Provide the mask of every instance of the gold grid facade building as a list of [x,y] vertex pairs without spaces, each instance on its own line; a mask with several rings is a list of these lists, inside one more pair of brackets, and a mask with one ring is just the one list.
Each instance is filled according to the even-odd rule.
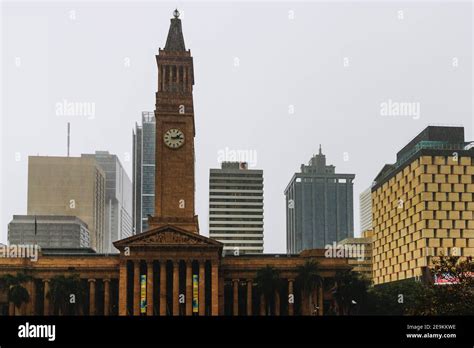
[[[372,207],[374,236],[373,255],[373,279],[375,284],[383,283],[421,276],[424,267],[430,267],[432,257],[445,255],[474,256],[474,204],[473,200],[474,186],[474,163],[471,150],[466,150],[466,143],[451,144],[445,141],[434,141],[429,138],[411,150],[411,158],[398,167],[392,166],[387,169],[391,173],[381,180],[377,180],[372,190]],[[383,177],[383,169],[378,178]],[[445,127],[427,127],[431,128],[447,128]]]

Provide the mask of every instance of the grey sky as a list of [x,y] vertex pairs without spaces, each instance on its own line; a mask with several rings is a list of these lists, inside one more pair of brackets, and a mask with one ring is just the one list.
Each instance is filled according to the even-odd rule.
[[[207,2],[150,2],[122,1],[97,3],[53,2],[48,3],[8,2],[2,4],[2,46],[1,173],[0,242],[6,242],[7,226],[13,214],[26,214],[27,155],[66,155],[66,124],[70,120],[72,129],[72,156],[105,149],[118,155],[130,175],[131,168],[132,129],[143,111],[154,110],[157,75],[155,54],[164,46],[172,12],[177,5],[181,11],[186,45],[194,56],[195,88],[197,209],[202,233],[207,236],[209,168],[217,167],[218,153],[224,149],[256,151],[258,169],[264,169],[265,191],[265,252],[282,252],[286,251],[284,190],[293,173],[315,153],[321,143],[329,164],[335,165],[337,172],[356,173],[354,194],[355,235],[359,234],[358,194],[369,186],[383,164],[394,162],[396,152],[428,124],[458,124],[466,127],[466,137],[472,140],[472,3],[415,2],[411,3],[343,2],[259,2],[229,3]],[[380,104],[387,101],[420,103],[420,118],[380,115]],[[95,117],[56,115],[56,104],[65,101],[95,103]]]

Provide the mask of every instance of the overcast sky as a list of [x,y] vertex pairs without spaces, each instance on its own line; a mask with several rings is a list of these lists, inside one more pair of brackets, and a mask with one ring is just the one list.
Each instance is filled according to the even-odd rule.
[[[202,234],[208,235],[208,169],[218,167],[219,151],[245,150],[258,157],[255,168],[264,170],[265,208],[265,252],[286,252],[284,190],[294,172],[316,152],[320,142],[329,164],[335,165],[337,173],[355,173],[354,197],[355,235],[359,235],[359,193],[368,187],[384,164],[395,162],[395,153],[428,124],[452,124],[465,126],[467,140],[472,140],[472,4],[468,2],[300,2],[147,2],[130,1],[88,2],[15,2],[3,2],[1,19],[1,172],[0,242],[7,242],[7,225],[13,214],[26,214],[27,182],[27,156],[32,155],[66,155],[66,124],[71,121],[72,133],[71,152],[72,156],[104,150],[117,154],[131,177],[132,127],[141,119],[141,111],[154,111],[157,74],[155,55],[165,43],[172,12],[176,6],[180,9],[186,46],[194,58],[195,85],[194,92],[196,131],[196,201]],[[95,115],[60,115],[56,106],[66,101],[86,103],[95,109]],[[413,109],[406,115],[382,115],[381,103],[412,103]]]

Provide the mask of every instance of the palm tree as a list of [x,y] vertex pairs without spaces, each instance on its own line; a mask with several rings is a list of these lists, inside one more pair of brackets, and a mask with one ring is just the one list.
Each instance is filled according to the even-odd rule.
[[266,314],[270,314],[271,302],[275,292],[279,290],[281,284],[280,275],[278,270],[268,265],[263,268],[258,270],[255,279],[257,288],[260,294],[264,296],[266,304]]
[[338,308],[339,315],[347,315],[351,314],[351,309],[357,307],[361,307],[367,296],[367,292],[370,282],[369,280],[363,277],[360,273],[354,272],[351,270],[336,272],[335,281],[335,285],[333,294]]
[[302,309],[302,314],[307,314],[312,312],[313,304],[312,305],[313,295],[315,290],[318,286],[322,286],[322,279],[319,273],[319,267],[318,263],[314,259],[308,260],[302,265],[297,268],[297,276],[296,281],[303,294]]
[[75,275],[67,276],[62,275],[56,276],[51,279],[51,284],[49,292],[47,295],[53,304],[55,313],[68,315],[77,314],[76,310],[82,305],[82,301],[85,293],[85,288],[79,277],[76,273]]
[[[14,307],[19,310],[23,303],[29,303],[30,297],[27,289],[22,285],[33,278],[23,273],[17,273],[16,275],[6,274],[0,278],[0,287],[3,291],[7,291],[7,296],[9,302],[13,303]],[[15,313],[9,313],[12,315]]]

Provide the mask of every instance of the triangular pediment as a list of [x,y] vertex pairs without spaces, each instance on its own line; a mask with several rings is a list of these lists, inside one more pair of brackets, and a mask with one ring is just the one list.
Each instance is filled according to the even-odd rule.
[[160,246],[164,247],[169,246],[181,246],[185,247],[194,246],[222,247],[224,244],[204,236],[184,230],[175,226],[170,225],[166,225],[161,227],[151,229],[143,233],[120,240],[113,243],[116,248],[120,249],[126,247],[156,247]]

